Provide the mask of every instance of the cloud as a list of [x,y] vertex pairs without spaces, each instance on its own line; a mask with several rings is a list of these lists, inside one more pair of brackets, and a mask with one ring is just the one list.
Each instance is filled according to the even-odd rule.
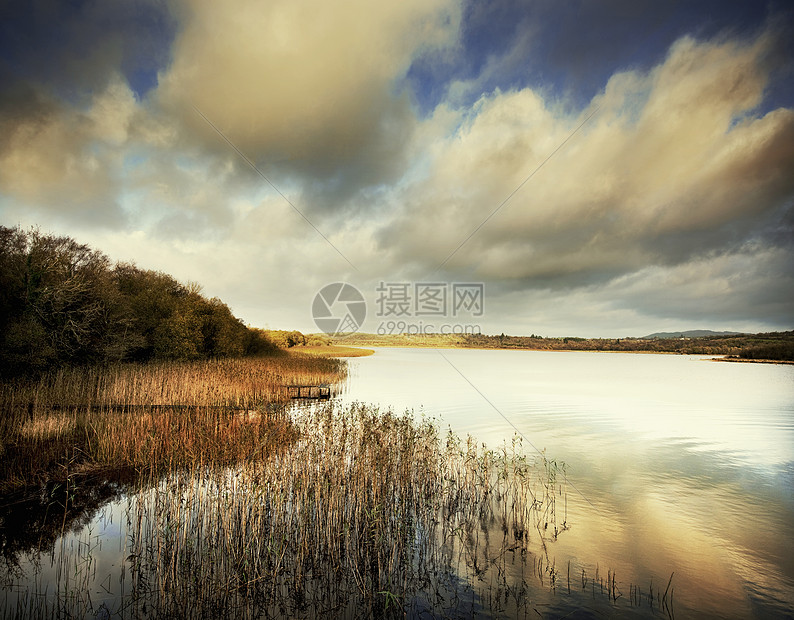
[[771,326],[790,325],[792,307],[794,303],[794,267],[790,250],[749,244],[733,252],[699,258],[670,268],[656,266],[648,267],[620,278],[610,284],[606,292],[615,294],[614,307],[626,309],[630,308],[636,313],[661,319],[674,319],[682,317],[705,324],[709,322],[740,327],[750,316],[755,321]]
[[13,222],[24,214],[35,214],[40,221],[79,222],[93,226],[123,226],[127,219],[122,205],[124,162],[127,147],[139,139],[138,130],[151,124],[140,111],[140,99],[155,85],[156,71],[167,63],[174,22],[164,1],[148,0],[132,3],[117,0],[65,3],[52,0],[38,0],[30,2],[0,2],[3,19],[0,23],[0,185],[4,215]]
[[[182,119],[187,130],[210,149],[229,149],[193,110],[196,106],[239,148],[268,172],[278,171],[281,178],[297,175],[342,196],[400,174],[403,167],[402,153],[415,125],[409,93],[403,90],[404,77],[414,57],[427,49],[448,45],[456,37],[458,16],[455,3],[444,0],[417,0],[375,3],[360,1],[341,3],[280,1],[263,3],[250,0],[236,4],[233,10],[220,3],[203,0],[185,0],[181,13],[183,24],[173,49],[174,63],[160,75],[159,102],[174,116]],[[307,185],[306,191],[316,196],[322,192]]]
[[751,44],[728,42],[699,42],[685,36],[671,48],[664,62],[647,72],[625,72],[614,75],[588,109],[573,118],[531,89],[503,92],[497,90],[460,113],[457,131],[434,149],[424,180],[404,188],[399,201],[407,207],[379,229],[381,247],[395,253],[395,262],[420,259],[426,268],[435,268],[566,139],[589,112],[598,107],[594,116],[446,265],[447,275],[473,271],[481,277],[520,282],[520,286],[578,286],[607,280],[654,265],[678,265],[712,252],[736,248],[778,218],[794,194],[794,180],[787,171],[794,169],[794,110],[778,109],[762,115],[754,113],[763,99],[766,77],[761,67],[767,41],[762,37]]
[[632,69],[646,71],[661,61],[672,44],[684,34],[703,40],[717,37],[750,40],[763,31],[771,35],[770,66],[776,65],[770,91],[775,107],[792,103],[792,90],[787,85],[794,69],[793,56],[794,13],[788,4],[779,1],[726,3],[719,0],[702,0],[690,3],[662,3],[607,0],[574,4],[520,0],[497,0],[485,3],[474,0],[463,3],[460,44],[452,53],[438,52],[419,59],[409,73],[425,112],[445,101],[467,106],[495,88],[510,89],[532,88],[572,109],[584,107],[615,72]]
[[[210,0],[176,0],[168,5],[144,2],[139,25],[126,29],[96,2],[64,10],[64,56],[48,68],[45,56],[60,49],[56,41],[24,57],[21,43],[0,43],[0,75],[11,76],[0,89],[0,211],[6,224],[39,224],[95,245],[116,257],[203,283],[208,294],[219,295],[253,324],[313,329],[309,312],[312,295],[327,282],[349,280],[371,294],[379,280],[438,279],[486,282],[485,331],[620,336],[687,326],[750,329],[751,325],[790,326],[794,228],[794,109],[769,102],[780,64],[779,31],[748,38],[683,36],[651,62],[615,63],[619,40],[599,51],[597,89],[584,86],[568,97],[564,82],[578,79],[582,49],[548,60],[555,21],[543,30],[537,5],[508,29],[513,9],[460,7],[450,0],[342,4],[244,1],[233,11]],[[209,117],[330,240],[330,245],[195,112],[193,105]],[[424,65],[439,103],[428,108],[415,73]],[[149,18],[173,24],[135,44],[133,34]],[[553,85],[536,68],[567,65]],[[140,51],[144,78],[135,78],[129,57]],[[30,40],[45,40],[46,22],[40,22]],[[352,270],[333,248],[338,248],[359,270]],[[486,223],[482,221],[526,181]],[[617,0],[604,11],[619,11]]]
[[35,0],[20,2],[3,0],[0,5],[3,18],[0,24],[0,76],[5,87],[15,82],[32,84],[79,106],[94,93],[102,90],[120,74],[140,97],[154,86],[157,70],[167,64],[175,23],[167,3],[162,0],[137,0],[133,3],[122,0],[90,0],[66,3],[59,0]]
[[137,112],[136,99],[124,81],[117,77],[108,83],[105,89],[95,95],[88,108],[82,111],[32,91],[31,104],[23,115],[13,113],[17,107],[12,102],[8,107],[9,113],[0,115],[0,128],[4,137],[0,145],[0,188],[5,195],[36,211],[57,213],[59,217],[77,219],[105,225],[117,225],[123,222],[124,216],[118,201],[121,185],[118,175],[122,158],[121,149],[127,145],[132,120]]

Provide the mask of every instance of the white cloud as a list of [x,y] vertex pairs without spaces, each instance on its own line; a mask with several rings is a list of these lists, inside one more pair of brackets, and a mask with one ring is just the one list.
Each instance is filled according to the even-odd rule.
[[228,5],[206,0],[186,0],[183,7],[184,25],[175,42],[173,64],[160,76],[159,101],[185,122],[187,128],[214,148],[219,139],[191,107],[195,106],[227,135],[237,146],[260,164],[308,173],[315,178],[332,176],[347,168],[355,168],[362,184],[373,183],[399,161],[403,145],[414,124],[409,98],[400,94],[401,83],[414,57],[426,49],[451,44],[457,33],[459,17],[457,4],[448,0],[417,0],[370,3],[363,0],[341,3],[280,1],[264,3],[249,0],[235,4],[233,11]]
[[591,122],[578,133],[448,262],[449,271],[474,268],[482,277],[544,282],[554,278],[560,286],[589,279],[598,281],[658,263],[674,264],[741,242],[778,214],[794,187],[790,171],[794,166],[794,110],[780,109],[759,117],[751,111],[761,100],[765,83],[762,61],[764,38],[754,44],[700,43],[685,38],[674,45],[664,63],[647,73],[616,74],[590,108],[572,119],[531,89],[502,93],[497,91],[481,99],[472,110],[462,111],[458,130],[436,147],[424,181],[405,187],[400,201],[406,206],[380,229],[383,246],[397,251],[396,261],[421,256],[429,267],[438,265],[565,140],[594,106],[600,106]]

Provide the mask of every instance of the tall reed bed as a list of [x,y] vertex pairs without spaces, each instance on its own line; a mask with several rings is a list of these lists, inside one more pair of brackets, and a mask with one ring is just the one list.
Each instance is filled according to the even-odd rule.
[[231,359],[185,363],[128,364],[103,367],[65,368],[49,372],[35,380],[20,380],[0,383],[0,490],[27,485],[98,467],[129,467],[159,471],[174,467],[208,463],[227,464],[259,458],[290,443],[295,435],[288,420],[277,413],[279,405],[288,400],[288,386],[339,382],[345,375],[345,366],[338,360],[295,355],[262,358]]
[[322,360],[312,356],[283,354],[269,357],[228,359],[188,362],[162,362],[86,367],[66,367],[50,371],[35,380],[21,379],[0,383],[0,406],[4,412],[21,410],[26,413],[46,412],[52,408],[85,407],[97,408],[172,405],[250,407],[287,398],[287,386],[337,382],[344,373],[344,363],[334,359]]
[[[433,422],[357,405],[343,410],[331,406],[293,411],[291,421],[298,435],[289,448],[233,467],[198,466],[173,473],[131,494],[126,518],[128,530],[121,594],[103,602],[108,613],[118,617],[359,617],[445,616],[462,617],[488,610],[528,611],[527,582],[510,565],[518,562],[525,572],[549,570],[529,549],[539,549],[564,526],[556,521],[554,504],[565,488],[550,481],[545,460],[527,461],[518,441],[495,452],[451,435],[442,436]],[[56,613],[82,617],[99,611],[83,591],[84,579],[69,558],[68,591],[17,600],[17,611],[45,617]]]

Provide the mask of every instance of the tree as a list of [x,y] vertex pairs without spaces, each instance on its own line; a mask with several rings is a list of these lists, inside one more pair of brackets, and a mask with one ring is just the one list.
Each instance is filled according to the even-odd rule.
[[3,325],[2,362],[4,366],[15,365],[38,367],[65,360],[88,361],[95,359],[109,333],[108,325],[109,281],[107,257],[69,238],[42,235],[37,229],[25,234],[19,229],[1,228],[0,233],[0,252],[3,293],[0,303],[0,321]]
[[[140,269],[132,264],[120,263],[113,266],[105,255],[69,238],[42,234],[36,229],[28,231],[0,226],[0,374],[35,372],[57,364],[161,359],[190,359],[272,353],[276,349],[262,332],[246,327],[221,300],[202,297],[200,284],[190,282],[185,286],[166,273]],[[292,346],[306,342],[301,332],[286,333]]]

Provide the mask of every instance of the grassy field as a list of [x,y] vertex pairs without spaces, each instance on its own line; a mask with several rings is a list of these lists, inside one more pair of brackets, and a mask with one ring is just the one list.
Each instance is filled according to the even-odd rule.
[[374,350],[365,348],[337,345],[300,345],[286,349],[290,353],[300,353],[322,357],[333,357],[337,358],[354,357],[362,357],[374,354]]

